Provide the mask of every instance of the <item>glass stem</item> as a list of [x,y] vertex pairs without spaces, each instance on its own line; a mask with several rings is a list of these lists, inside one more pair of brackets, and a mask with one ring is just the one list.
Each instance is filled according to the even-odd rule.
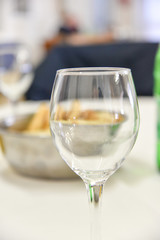
[[101,220],[102,196],[104,185],[104,183],[97,184],[85,183],[87,190],[89,202],[90,212],[91,231],[91,240],[101,240]]

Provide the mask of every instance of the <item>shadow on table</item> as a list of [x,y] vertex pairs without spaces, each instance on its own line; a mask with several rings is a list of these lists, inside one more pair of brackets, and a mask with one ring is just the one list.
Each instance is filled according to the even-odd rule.
[[146,163],[141,161],[141,159],[137,159],[129,157],[130,158],[126,159],[120,168],[116,173],[111,176],[111,181],[109,180],[111,183],[112,184],[116,184],[117,181],[122,181],[126,184],[130,186],[134,185],[143,181],[147,178],[149,178],[153,176],[157,173],[158,175],[158,171],[152,166]]
[[[39,178],[26,176],[19,173],[13,169],[9,166],[7,167],[1,171],[0,176],[1,181],[5,181],[5,182],[18,187],[21,188],[31,190],[40,190],[42,189],[46,191],[56,191],[54,190],[61,192],[61,187],[63,184],[63,192],[68,190],[69,187],[71,190],[71,185],[78,184],[78,186],[80,181],[81,183],[81,181],[78,177],[73,179],[74,178],[69,178],[61,179],[63,178],[55,179]],[[64,187],[65,184],[65,189]]]
[[[80,186],[84,186],[83,182],[82,181],[79,177],[70,179],[69,178],[65,179],[48,179],[29,177],[18,173],[9,166],[8,166],[1,171],[1,177],[0,175],[1,180],[2,180],[12,185],[19,186],[17,187],[28,189],[36,190],[45,189],[45,191],[51,191],[51,188],[60,192],[61,187],[63,184],[63,190],[64,188],[64,184],[67,192],[69,188],[71,189],[73,185],[76,185],[78,190]],[[145,163],[138,159],[128,158],[130,159],[126,159],[118,171],[112,175],[106,184],[109,187],[117,184],[117,180],[119,182],[123,182],[128,185],[131,186],[141,182],[142,181],[155,175],[156,171],[153,167],[148,164]]]

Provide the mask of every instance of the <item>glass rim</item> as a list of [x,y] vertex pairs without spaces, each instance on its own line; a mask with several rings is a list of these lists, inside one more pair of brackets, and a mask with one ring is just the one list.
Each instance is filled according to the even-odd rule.
[[131,72],[131,69],[127,68],[119,67],[78,67],[74,68],[66,68],[57,70],[57,74],[60,75],[95,75],[99,74],[104,75],[109,75],[117,73],[118,74],[127,74]]

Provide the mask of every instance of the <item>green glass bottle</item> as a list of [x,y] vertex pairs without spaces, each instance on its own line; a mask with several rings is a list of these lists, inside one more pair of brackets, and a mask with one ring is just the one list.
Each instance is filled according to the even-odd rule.
[[154,79],[154,96],[156,97],[157,109],[157,141],[156,150],[157,166],[160,171],[160,44],[159,44],[156,54],[155,58],[154,67],[154,73],[153,71]]

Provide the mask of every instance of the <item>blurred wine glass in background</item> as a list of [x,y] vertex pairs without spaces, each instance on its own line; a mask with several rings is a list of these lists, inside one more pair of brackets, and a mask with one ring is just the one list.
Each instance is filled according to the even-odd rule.
[[26,45],[22,44],[15,43],[15,44],[6,43],[4,44],[0,44],[0,91],[12,104],[12,106],[16,104],[24,95],[29,88],[33,80],[33,65],[32,67],[30,52]]

